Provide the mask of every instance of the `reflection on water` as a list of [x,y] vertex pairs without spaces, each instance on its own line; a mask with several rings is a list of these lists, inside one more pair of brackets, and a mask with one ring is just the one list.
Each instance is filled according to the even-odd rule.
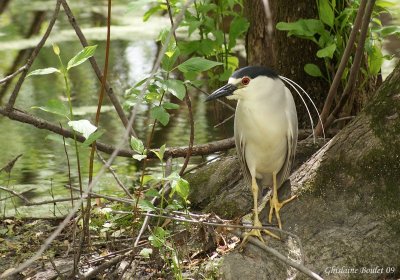
[[[50,133],[0,116],[0,169],[17,155],[24,154],[16,163],[10,175],[4,172],[0,172],[0,185],[28,195],[33,202],[69,196],[69,192],[64,186],[68,181],[68,162],[60,136],[57,142],[46,138]],[[140,34],[124,37],[124,40],[113,40],[111,46],[109,80],[115,93],[120,99],[122,104],[124,91],[146,76],[151,71],[157,48],[154,39],[159,30],[153,30],[153,40],[141,38]],[[55,123],[60,123],[63,127],[67,127],[66,120],[31,107],[45,105],[48,100],[53,99],[65,100],[65,92],[64,81],[60,75],[54,74],[47,76],[27,78],[22,87],[15,107]],[[73,105],[77,114],[76,118],[93,119],[99,91],[99,82],[88,62],[70,71]],[[191,95],[195,126],[195,144],[205,143],[209,141],[229,137],[231,133],[232,121],[223,128],[213,129],[214,122],[211,104],[205,104],[203,94],[192,90]],[[157,124],[152,147],[158,147],[166,143],[168,147],[187,145],[190,132],[190,126],[188,120],[188,111],[184,103],[180,103],[180,109],[171,111],[171,121],[165,128]],[[16,198],[5,205],[4,199],[10,195],[0,191],[0,206],[2,214],[11,215],[52,216],[54,211],[57,215],[66,212],[71,203],[59,203],[42,207],[17,207],[19,203]],[[123,127],[114,110],[110,110],[110,102],[106,97],[104,102],[105,108],[101,116],[100,125],[106,131],[99,141],[113,145],[117,143],[123,134]],[[114,162],[113,167],[123,182],[129,187],[134,187],[138,179],[137,169],[140,165],[133,159],[119,158]],[[141,139],[146,140],[151,129],[147,106],[141,106],[134,126]],[[58,67],[58,62],[51,47],[44,47],[30,70],[49,67]],[[65,63],[80,50],[81,46],[75,37],[71,37],[71,41],[62,40],[59,44],[62,57]],[[110,174],[105,174],[94,191],[117,195],[121,192]],[[8,49],[0,51],[0,77],[3,77],[17,54],[17,50]],[[17,28],[9,28],[6,21],[0,21],[0,33],[15,32],[0,37],[0,44],[7,44],[7,40],[22,38]],[[72,140],[67,139],[67,147],[73,185],[78,183],[75,156]],[[87,184],[88,159],[89,151],[87,147],[79,147],[84,185]],[[101,68],[104,63],[105,41],[91,40],[90,45],[98,44],[95,56]],[[65,19],[61,17],[53,32],[59,33],[70,28]],[[103,166],[97,160],[94,167],[95,173]],[[91,22],[91,14],[86,13],[83,22]],[[182,159],[176,159],[173,163],[177,170]],[[133,21],[136,25],[141,14],[136,14]],[[157,167],[158,162],[154,162],[150,168]],[[19,14],[13,5],[12,13]],[[19,18],[22,30],[25,23]],[[160,29],[163,25],[153,25],[151,26]],[[191,163],[200,162],[195,157]],[[126,14],[122,22],[128,22]],[[90,8],[86,6],[75,10]],[[77,21],[81,21],[81,13]],[[149,26],[143,25],[142,29]]]

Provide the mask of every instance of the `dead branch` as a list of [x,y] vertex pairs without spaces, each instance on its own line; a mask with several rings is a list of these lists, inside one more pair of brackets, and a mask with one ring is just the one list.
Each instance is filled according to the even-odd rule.
[[7,82],[14,78],[14,77],[26,69],[26,65],[25,65],[21,67],[13,73],[1,79],[0,80],[0,84],[6,83]]
[[[65,137],[73,139],[73,132],[69,130],[61,128],[61,127],[43,119],[29,114],[21,110],[13,109],[7,112],[7,110],[0,107],[0,114],[6,116],[10,119],[29,124],[34,126],[40,129],[44,129]],[[234,147],[234,138],[230,138],[194,146],[193,147],[191,155],[193,156],[206,155],[230,149]],[[187,156],[188,146],[179,147],[167,148],[163,158],[173,157],[171,158],[183,157]],[[100,142],[96,142],[96,146],[98,150],[111,155],[116,149],[116,147],[106,144]],[[124,157],[131,157],[134,155],[133,151],[125,149],[119,149],[117,155]],[[76,135],[77,141],[83,143],[86,139],[80,135]],[[156,158],[155,154],[149,151],[147,158],[151,159]]]

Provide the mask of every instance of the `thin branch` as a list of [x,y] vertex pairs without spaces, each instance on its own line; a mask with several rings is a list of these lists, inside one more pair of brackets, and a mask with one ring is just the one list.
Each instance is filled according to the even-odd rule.
[[364,15],[362,19],[362,24],[360,34],[356,51],[354,59],[350,72],[348,82],[340,99],[336,106],[329,116],[326,121],[325,127],[327,130],[339,113],[351,95],[356,83],[358,74],[359,74],[364,50],[365,43],[368,31],[368,29],[375,2],[375,0],[369,0],[365,9]]
[[[132,135],[136,137],[136,133],[133,129],[132,125],[128,126],[129,121],[117,97],[114,93],[112,89],[106,81],[105,88],[109,98],[125,128],[129,128]],[[76,19],[71,10],[66,0],[60,0],[71,25],[74,29],[83,47],[88,46],[88,42],[86,38],[81,29],[77,23]],[[103,75],[97,62],[93,55],[89,60],[95,73],[101,83]]]
[[132,195],[119,178],[112,167],[107,165],[107,163],[105,160],[97,150],[96,149],[96,153],[101,162],[107,167],[109,171],[112,175],[117,183],[125,193],[126,195],[132,199],[133,199],[133,197]]
[[[235,112],[235,108],[231,106],[227,103],[220,99],[216,99],[215,101],[216,101],[224,106],[230,110],[234,112]],[[208,96],[210,95],[210,94],[197,86],[195,84],[191,83],[189,85],[194,88],[198,90]]]
[[[310,278],[319,280],[323,280],[323,278],[303,265],[299,263],[295,262],[288,258],[283,255],[276,250],[268,246],[264,243],[257,239],[251,236],[247,238],[248,242],[262,249],[268,253],[274,256],[286,264],[294,268],[310,277]],[[230,231],[234,234],[239,237],[243,238],[245,233],[237,230],[233,230],[235,231]]]
[[7,82],[12,79],[27,68],[27,65],[23,65],[23,66],[13,73],[1,79],[0,80],[0,84],[6,83]]
[[[360,4],[354,24],[353,28],[350,34],[350,36],[342,57],[334,78],[330,88],[322,110],[320,116],[320,120],[315,128],[315,132],[317,136],[321,136],[323,131],[321,122],[321,120],[327,130],[326,121],[330,113],[330,110],[337,92],[343,73],[348,62],[355,42],[356,36],[359,32],[367,1],[368,0],[362,0]],[[349,80],[348,84],[351,82]]]
[[[0,186],[0,190],[2,190],[11,194],[14,196],[18,197],[19,198],[24,201],[25,204],[30,204],[30,202],[27,198],[23,196],[23,193],[27,192],[25,191],[21,193],[15,192],[15,191],[5,187]],[[8,196],[7,199],[9,198]]]
[[189,162],[191,154],[192,154],[194,139],[194,121],[193,117],[192,106],[190,98],[188,92],[185,97],[185,99],[188,109],[189,116],[190,130],[190,134],[189,145],[187,150],[187,154],[185,157],[185,159],[181,169],[179,173],[180,176],[182,176]]
[[[6,116],[10,119],[29,124],[34,126],[40,129],[44,129],[65,137],[73,139],[73,132],[59,127],[59,126],[38,117],[29,114],[20,110],[14,109],[8,112],[4,108],[0,107],[0,114]],[[227,139],[221,140],[199,145],[193,146],[192,152],[192,156],[206,155],[234,148],[234,138],[229,138]],[[108,154],[112,154],[116,151],[116,155],[119,156],[131,158],[135,153],[131,150],[119,148],[118,151],[117,147],[106,144],[100,142],[96,142],[97,149]],[[182,147],[177,147],[167,148],[164,155],[165,159],[170,157],[174,158],[181,157],[186,157],[188,149],[187,145]],[[77,141],[82,143],[86,140],[82,135],[76,135]],[[150,152],[146,157],[150,159],[157,158],[154,153]]]
[[6,111],[11,111],[13,108],[17,98],[18,94],[26,76],[28,72],[28,71],[36,58],[39,52],[44,45],[47,40],[56,21],[59,13],[60,8],[61,0],[57,0],[55,9],[53,13],[52,17],[46,30],[42,38],[36,46],[32,52],[31,55],[26,64],[24,70],[22,70],[22,73],[16,84],[14,89],[10,97],[6,106]]

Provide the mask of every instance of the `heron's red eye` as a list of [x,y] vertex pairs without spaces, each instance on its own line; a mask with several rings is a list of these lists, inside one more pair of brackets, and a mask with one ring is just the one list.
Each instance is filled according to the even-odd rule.
[[245,86],[249,84],[251,79],[250,78],[246,76],[247,77],[243,77],[241,81],[242,85],[246,85]]

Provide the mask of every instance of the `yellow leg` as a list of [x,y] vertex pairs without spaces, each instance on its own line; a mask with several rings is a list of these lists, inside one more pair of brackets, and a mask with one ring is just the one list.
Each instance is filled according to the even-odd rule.
[[[255,178],[252,178],[252,186],[251,186],[253,197],[253,226],[256,227],[262,227],[262,223],[259,220],[258,213],[259,215],[258,208],[258,186]],[[243,245],[246,241],[249,236],[253,236],[258,238],[262,241],[264,242],[264,241],[261,235],[261,231],[275,238],[279,239],[279,237],[271,232],[267,230],[256,229],[252,229],[250,232],[246,233],[243,239],[242,244]]]
[[296,195],[282,202],[279,202],[278,197],[278,190],[276,177],[276,173],[274,171],[273,174],[273,187],[272,196],[270,202],[269,222],[270,223],[272,223],[272,216],[274,211],[275,211],[275,215],[278,223],[279,228],[282,229],[282,226],[279,212],[280,210],[283,206],[297,197]]

